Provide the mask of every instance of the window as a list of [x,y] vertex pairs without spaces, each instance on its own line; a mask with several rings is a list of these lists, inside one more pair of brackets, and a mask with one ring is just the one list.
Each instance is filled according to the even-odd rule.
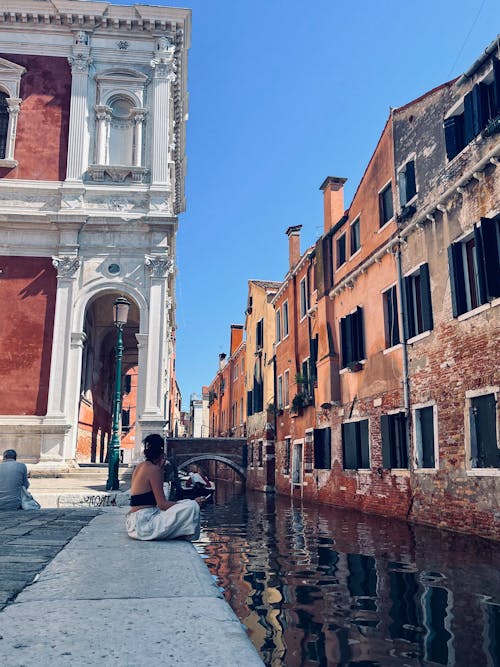
[[415,165],[414,160],[409,160],[398,173],[398,179],[399,199],[401,207],[406,206],[413,198],[416,194]]
[[351,255],[358,251],[360,247],[360,218],[358,217],[352,224],[350,228],[350,251]]
[[390,289],[383,293],[384,322],[385,330],[385,345],[387,349],[400,343],[397,298],[397,292],[395,284]]
[[283,410],[283,378],[280,374],[277,379],[277,408],[281,410],[282,408]]
[[340,320],[341,349],[342,363],[342,367],[344,368],[351,364],[359,363],[365,357],[364,344],[363,309],[359,306],[355,312],[348,315]]
[[471,466],[474,468],[500,468],[500,451],[497,436],[497,408],[495,395],[492,393],[471,398],[469,406],[471,457]]
[[132,375],[128,374],[124,376],[124,382],[123,393],[128,395],[131,391],[132,385]]
[[485,129],[489,122],[497,117],[500,112],[500,97],[498,93],[500,86],[500,62],[497,58],[493,58],[493,66],[492,70],[483,81],[476,84],[465,96],[463,102],[455,113],[444,120],[444,129],[447,156],[450,161],[467,146],[481,131]]
[[380,228],[393,218],[393,206],[392,189],[392,185],[390,182],[379,194],[379,196]]
[[406,339],[409,339],[419,334],[433,329],[433,320],[428,263],[421,265],[418,270],[404,279],[406,294],[406,314],[407,326]]
[[290,473],[291,445],[291,440],[288,436],[286,439],[285,437],[284,448],[283,475],[289,475]]
[[123,432],[127,432],[131,429],[130,422],[130,409],[123,409],[122,412],[122,418],[121,427]]
[[415,421],[416,468],[435,468],[435,451],[434,428],[434,410],[433,406],[430,406],[416,409],[414,413]]
[[305,431],[303,458],[303,467],[304,473],[312,473],[313,469],[313,461],[314,453],[313,449],[314,445],[314,441],[313,430]]
[[261,319],[257,322],[256,327],[256,349],[258,350],[263,348],[263,342],[264,324],[263,319]]
[[260,440],[258,442],[258,467],[263,467],[263,442],[264,441]]
[[8,105],[7,101],[8,97],[6,93],[0,91],[0,159],[5,159],[7,146],[8,132],[9,118]]
[[292,482],[294,484],[302,484],[302,443],[300,442],[298,443],[294,443],[293,450],[293,459]]
[[281,328],[282,330],[281,323],[281,310],[277,308],[276,313],[276,331],[275,335],[277,343],[281,341]]
[[333,264],[332,241],[332,230],[329,233],[318,240],[315,247],[316,261],[314,267],[315,288],[317,289],[319,297],[324,296],[333,286]]
[[404,412],[381,416],[382,447],[383,467],[388,469],[395,468],[404,469],[408,468],[408,445],[406,419]]
[[133,143],[134,121],[132,111],[135,105],[132,101],[126,98],[118,97],[109,102],[110,113],[109,132],[109,151],[108,164],[113,165],[133,165]]
[[314,429],[314,469],[331,469],[331,430],[328,426],[327,428],[318,429]]
[[370,469],[370,464],[368,430],[368,419],[358,421],[343,423],[342,429],[343,469]]
[[336,243],[337,253],[337,260],[336,264],[337,268],[338,268],[344,264],[346,260],[346,235],[344,234],[338,238]]
[[282,322],[283,338],[287,337],[289,334],[289,315],[288,300],[283,303],[282,310]]
[[301,319],[305,317],[307,313],[308,307],[307,283],[305,276],[300,282],[300,317]]
[[284,407],[290,406],[289,405],[289,372],[288,370],[284,372],[283,379],[283,403]]
[[310,361],[309,357],[302,362],[301,370],[301,374],[299,380],[300,388],[302,393],[309,397],[313,397],[313,392]]
[[456,317],[500,296],[500,233],[499,229],[500,215],[492,219],[482,218],[480,224],[474,225],[473,233],[462,240],[451,244],[448,249],[448,255],[451,289],[453,316]]
[[17,162],[14,158],[14,154],[18,117],[20,110],[20,106],[22,101],[19,96],[21,78],[27,70],[23,67],[0,57],[0,79],[1,83],[0,92],[0,167],[13,167],[17,166]]

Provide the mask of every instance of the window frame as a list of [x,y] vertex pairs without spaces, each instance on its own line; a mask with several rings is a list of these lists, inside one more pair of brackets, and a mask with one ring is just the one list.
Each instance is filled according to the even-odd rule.
[[[369,417],[363,417],[358,419],[347,420],[341,424],[342,465],[344,471],[348,470],[371,471],[370,429],[370,422]],[[346,447],[349,443],[348,440],[352,441],[355,447],[355,452],[349,451],[348,456]],[[356,464],[351,466],[347,464],[352,462]],[[362,464],[367,462],[367,466]]]
[[[360,220],[361,218],[359,214],[350,226],[350,255],[351,257],[361,249],[360,228]],[[357,230],[355,234],[354,230]]]
[[282,340],[289,336],[289,303],[287,298],[282,305],[282,327],[283,331]]
[[[408,471],[410,462],[409,451],[409,442],[408,425],[404,411],[400,410],[396,410],[380,415],[381,433],[382,465],[383,469]],[[396,449],[401,446],[400,438],[403,434],[405,442],[405,451]],[[406,465],[397,465],[402,462],[406,462]],[[398,461],[398,458],[403,460]]]
[[345,264],[347,260],[346,243],[346,234],[345,232],[338,237],[337,236],[336,243],[336,269],[338,269]]
[[[413,464],[415,472],[424,473],[439,470],[439,451],[438,428],[438,417],[437,406],[435,402],[427,402],[414,405],[412,409],[412,436],[414,445],[413,458]],[[420,464],[424,461],[422,439],[421,420],[418,415],[424,410],[432,408],[432,421],[433,427],[432,431],[433,437],[433,450],[434,466],[424,466]]]
[[403,283],[404,283],[406,308],[406,317],[404,321],[405,329],[405,339],[409,341],[425,333],[433,330],[434,326],[433,319],[432,298],[429,267],[427,263],[423,263],[416,268],[410,271],[405,275]]
[[473,390],[465,391],[465,407],[464,411],[465,419],[465,448],[466,470],[467,475],[476,476],[500,476],[500,462],[498,467],[492,466],[484,467],[480,467],[472,465],[472,458],[474,443],[472,427],[472,408],[473,401],[483,397],[492,395],[495,403],[495,431],[497,450],[499,453],[500,435],[500,408],[499,404],[500,392],[500,386],[488,386]]
[[305,276],[300,280],[299,287],[299,297],[300,317],[300,321],[304,320],[307,315],[308,309],[308,298],[307,281],[307,277]]
[[276,343],[278,344],[280,343],[282,339],[281,330],[282,326],[281,321],[281,308],[278,307],[275,312],[275,335]]
[[27,72],[26,68],[4,58],[0,58],[0,92],[4,94],[8,118],[5,134],[5,147],[4,156],[0,158],[0,168],[13,168],[17,166],[18,162],[15,158],[15,148],[17,133],[18,118],[23,100],[20,96],[20,91],[21,77]]
[[288,369],[283,372],[283,400],[284,408],[288,408],[290,404],[290,373]]
[[[392,184],[392,180],[390,180],[378,191],[379,207],[379,228],[381,229],[390,222],[394,219],[394,200]],[[385,197],[385,192],[390,191],[391,216],[386,217],[386,213],[387,215],[385,204],[386,204]]]
[[359,305],[356,309],[339,320],[339,336],[341,352],[341,369],[347,368],[351,365],[360,363],[366,359],[365,333],[363,308]]
[[[411,205],[416,200],[418,192],[417,185],[416,163],[415,154],[412,154],[401,168],[397,171],[397,184],[400,208],[403,209]],[[409,184],[412,188],[409,193]],[[408,165],[414,165],[410,168]]]

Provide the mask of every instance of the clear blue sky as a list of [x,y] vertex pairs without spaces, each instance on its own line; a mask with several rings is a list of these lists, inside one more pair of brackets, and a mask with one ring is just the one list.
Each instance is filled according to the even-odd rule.
[[177,249],[177,376],[186,409],[192,392],[200,393],[202,385],[210,383],[218,368],[218,353],[229,351],[230,324],[244,324],[248,279],[282,280],[288,268],[288,241],[284,231],[291,225],[303,224],[301,249],[305,250],[322,232],[322,195],[318,188],[327,175],[348,177],[344,201],[347,208],[387,119],[390,107],[398,107],[465,71],[500,32],[500,0],[422,0],[411,3],[398,0],[343,2],[336,0],[194,0],[190,2],[150,2],[193,9],[192,37],[188,75],[190,105],[187,129],[187,211],[180,216]]

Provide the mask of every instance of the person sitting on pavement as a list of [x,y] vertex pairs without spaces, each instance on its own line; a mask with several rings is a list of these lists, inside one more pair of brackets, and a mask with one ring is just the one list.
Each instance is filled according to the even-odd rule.
[[16,510],[21,509],[21,491],[22,487],[29,488],[29,483],[27,473],[27,468],[25,464],[17,461],[17,452],[12,449],[8,449],[3,452],[3,459],[0,465],[0,510]]
[[127,515],[126,522],[127,533],[131,538],[139,540],[161,540],[181,538],[198,540],[200,532],[200,506],[206,499],[202,497],[191,500],[183,500],[172,502],[166,499],[163,487],[163,470],[165,459],[163,438],[157,434],[151,434],[144,439],[144,451],[145,461],[138,464],[133,473],[130,492],[130,501],[131,509]]

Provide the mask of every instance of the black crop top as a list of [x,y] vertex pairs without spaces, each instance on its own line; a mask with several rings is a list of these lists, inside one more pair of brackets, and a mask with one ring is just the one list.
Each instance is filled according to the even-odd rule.
[[141,494],[131,495],[130,498],[130,506],[142,506],[146,505],[151,506],[156,506],[156,500],[152,490]]

